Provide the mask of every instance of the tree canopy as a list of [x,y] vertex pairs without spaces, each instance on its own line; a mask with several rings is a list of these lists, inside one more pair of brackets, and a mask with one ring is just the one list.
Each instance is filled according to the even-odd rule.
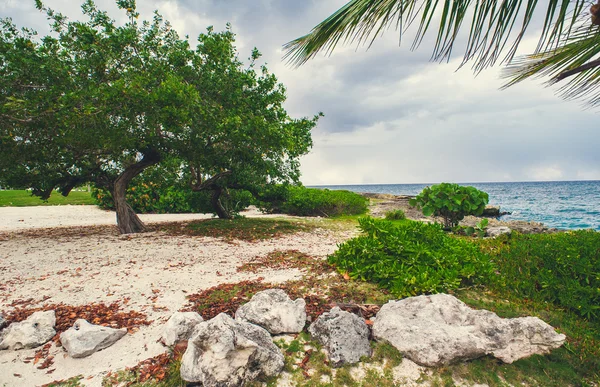
[[[427,32],[434,29],[435,38],[432,59],[438,61],[448,60],[462,38],[466,37],[462,64],[471,62],[476,72],[499,62],[509,65],[504,75],[507,79],[507,87],[530,77],[550,77],[548,83],[553,84],[568,78],[568,82],[560,89],[563,97],[572,99],[581,98],[591,105],[600,105],[600,32],[600,0],[597,4],[584,0],[525,0],[352,0],[315,27],[306,35],[285,44],[285,58],[295,65],[301,65],[322,51],[329,55],[339,43],[370,44],[390,28],[396,28],[402,40],[407,33],[414,33],[411,49],[416,49],[422,42]],[[514,57],[528,29],[539,28],[539,44],[534,52],[524,57]],[[540,21],[541,27],[537,25],[534,21]],[[468,35],[460,34],[465,29]]]
[[226,172],[232,182],[241,182],[243,175],[266,182],[298,178],[298,156],[307,153],[311,145],[310,133],[318,117],[293,120],[282,107],[285,96],[284,89],[263,65],[259,75],[254,69],[259,53],[254,49],[248,69],[237,57],[234,35],[230,29],[217,33],[210,29],[199,37],[196,49],[192,49],[187,39],[182,39],[157,12],[152,21],[139,22],[134,0],[118,0],[117,4],[127,15],[128,21],[120,26],[104,11],[98,9],[92,0],[81,5],[86,21],[72,21],[36,0],[37,7],[48,15],[53,33],[39,39],[33,30],[17,28],[9,18],[0,21],[0,182],[9,186],[31,187],[36,195],[47,198],[56,187],[66,196],[75,186],[90,182],[112,193],[120,232],[125,233],[144,231],[144,225],[126,202],[125,191],[132,178],[167,158],[178,158],[197,170],[195,188],[201,188],[210,179]]

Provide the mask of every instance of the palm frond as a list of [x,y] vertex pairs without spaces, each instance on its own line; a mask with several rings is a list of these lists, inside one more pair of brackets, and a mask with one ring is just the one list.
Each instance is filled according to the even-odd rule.
[[569,82],[558,90],[562,97],[569,99],[585,99],[588,104],[592,106],[600,105],[600,54],[600,35],[598,27],[582,26],[571,35],[563,39],[559,46],[536,54],[516,58],[508,65],[501,75],[508,81],[503,87],[504,89],[531,77],[549,77],[547,84],[551,85],[568,78]]
[[544,21],[536,53],[548,51],[559,46],[560,40],[569,35],[575,26],[588,16],[586,7],[590,5],[590,0],[549,0],[541,2],[537,0],[352,0],[310,31],[310,33],[284,45],[284,59],[296,66],[300,66],[321,51],[328,55],[341,43],[372,44],[373,40],[382,35],[388,29],[394,27],[403,38],[411,24],[418,22],[412,46],[413,50],[419,46],[428,31],[434,27],[433,21],[439,19],[432,60],[440,61],[449,59],[463,24],[469,24],[469,37],[464,51],[463,64],[473,60],[476,71],[498,62],[507,44],[512,43],[501,61],[511,61],[530,23],[536,14],[543,13]]

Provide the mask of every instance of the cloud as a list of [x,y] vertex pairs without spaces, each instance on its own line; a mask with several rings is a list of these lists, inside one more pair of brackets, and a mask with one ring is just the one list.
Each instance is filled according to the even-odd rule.
[[[138,2],[144,20],[151,18],[153,9],[158,9],[182,36],[189,35],[192,41],[211,24],[219,31],[230,21],[237,35],[240,58],[247,58],[252,47],[258,47],[270,70],[288,87],[286,107],[292,116],[311,116],[320,111],[326,113],[313,135],[315,144],[312,153],[302,159],[303,183],[310,184],[409,183],[550,180],[600,179],[600,133],[597,129],[597,112],[582,109],[578,103],[562,101],[539,81],[528,81],[506,90],[498,90],[503,83],[498,67],[485,70],[476,77],[468,66],[457,71],[462,59],[460,49],[466,38],[462,35],[451,63],[429,63],[434,37],[431,33],[416,52],[410,52],[410,39],[405,39],[399,48],[397,31],[390,30],[370,48],[340,45],[331,56],[319,55],[298,69],[293,68],[281,61],[283,44],[304,34],[344,4],[344,0],[327,1],[261,0],[250,2],[243,0],[149,0]],[[11,16],[17,24],[32,26],[43,32],[46,24],[45,18],[33,8],[33,1],[6,0],[0,4],[0,14]],[[48,5],[74,18],[79,14],[70,0],[47,0]],[[537,41],[534,30],[524,41],[520,53],[527,53],[535,48]],[[109,9],[114,18],[123,19],[112,0],[99,0],[98,6]]]

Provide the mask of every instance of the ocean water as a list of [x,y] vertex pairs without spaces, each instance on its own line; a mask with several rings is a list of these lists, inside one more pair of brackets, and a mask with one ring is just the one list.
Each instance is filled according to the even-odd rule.
[[[600,181],[562,181],[560,182],[521,182],[499,183],[461,183],[459,184],[473,186],[489,194],[490,204],[500,206],[502,211],[509,211],[512,215],[504,215],[501,220],[523,220],[541,222],[547,226],[562,229],[594,229],[600,231]],[[363,192],[382,193],[400,195],[417,195],[422,189],[431,184],[387,184],[383,185],[352,185],[314,186],[318,188],[344,189],[356,192]]]

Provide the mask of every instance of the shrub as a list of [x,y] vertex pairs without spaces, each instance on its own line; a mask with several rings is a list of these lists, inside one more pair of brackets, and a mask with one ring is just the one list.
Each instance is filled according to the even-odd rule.
[[425,216],[439,216],[443,218],[445,227],[454,227],[467,215],[473,215],[478,216],[482,214],[489,200],[488,194],[473,187],[460,185],[451,183],[443,183],[427,187],[415,198],[410,200],[410,205],[421,208]]
[[363,234],[340,245],[338,250],[329,257],[329,262],[337,266],[340,271],[349,273],[350,277],[377,283],[399,297],[445,292],[462,286],[486,282],[494,271],[493,266],[487,256],[482,253],[476,245],[466,240],[456,238],[444,232],[440,225],[409,221],[399,224],[367,217],[359,219],[359,225]]
[[492,285],[500,290],[509,289],[513,295],[543,302],[549,302],[564,308],[571,309],[584,318],[595,319],[600,318],[600,233],[590,230],[580,230],[551,234],[531,234],[525,235],[514,233],[510,236],[480,242],[496,263],[500,274]]
[[403,210],[401,209],[396,209],[398,210],[390,211],[386,212],[385,217],[386,220],[402,220],[406,219],[406,216]]
[[276,188],[267,195],[268,199],[261,199],[260,207],[270,212],[287,214],[301,216],[318,216],[331,217],[343,215],[353,215],[362,214],[367,211],[368,203],[368,199],[356,193],[344,190],[333,190],[308,188],[300,186],[278,186],[286,188]]

